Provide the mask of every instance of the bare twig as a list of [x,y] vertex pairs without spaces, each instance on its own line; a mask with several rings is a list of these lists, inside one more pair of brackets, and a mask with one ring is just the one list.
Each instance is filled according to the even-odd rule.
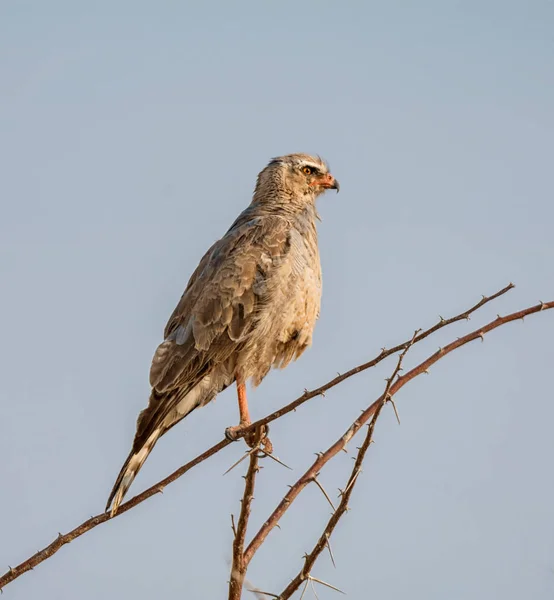
[[[0,576],[0,589],[52,556],[62,547],[94,528],[111,519],[109,513],[101,513],[85,521],[67,533],[59,535],[48,545]],[[312,391],[307,391],[295,400],[284,407],[255,422],[238,436],[243,437],[254,431],[261,425],[267,424],[285,415],[311,399],[324,395],[325,391],[337,385],[348,378],[374,366],[389,356],[404,349],[411,341],[407,341],[388,350],[383,349],[377,357],[334,378],[324,385]],[[159,482],[122,504],[114,518],[119,516],[160,492],[191,469],[200,464],[230,444],[229,440],[223,439],[181,467]],[[454,322],[469,318],[471,314],[489,302],[511,290],[514,286],[510,284],[490,297],[485,297],[470,309],[450,319],[442,319],[435,325],[416,336],[414,343],[419,342],[440,329]],[[517,318],[521,320],[525,316],[554,307],[554,301],[540,304],[515,313],[516,317],[504,317],[495,327]],[[492,327],[481,332],[491,331]]]
[[[109,512],[104,512],[85,521],[72,530],[65,534],[60,534],[48,545],[31,556],[17,566],[10,569],[0,577],[0,590],[8,584],[55,554],[64,546],[94,528],[111,519]],[[178,469],[160,482],[152,486],[120,506],[114,518],[124,513],[153,496],[162,492],[165,487],[176,480],[197,465],[201,463],[218,452],[231,443],[228,439],[224,439]]]
[[[348,442],[367,421],[371,415],[366,416],[367,410],[361,414],[341,437],[329,448],[324,452],[316,454],[316,459],[301,478],[293,485],[274,511],[251,541],[245,553],[245,561],[247,565],[273,528],[300,493],[311,481],[316,482],[321,489],[317,476],[323,466],[344,448]],[[387,384],[384,392],[379,400],[378,414],[387,400],[391,397],[390,390],[394,380],[398,374],[404,357],[410,347],[414,344],[418,331],[416,331],[409,343],[400,355],[395,369],[391,377],[387,379]],[[293,593],[303,580],[309,575],[310,571],[305,565],[298,582],[293,579],[293,583],[299,583],[292,589]],[[355,479],[362,463],[357,459],[355,465],[356,472],[351,476]],[[349,493],[342,491],[342,497],[349,497]],[[373,431],[375,418],[370,425],[370,431]],[[371,435],[366,439],[368,447],[371,442]],[[335,510],[333,516],[340,518]],[[350,480],[347,489],[354,481]]]
[[256,475],[259,469],[258,464],[259,459],[257,450],[261,442],[261,438],[264,428],[262,427],[256,431],[256,445],[250,453],[249,465],[245,479],[245,484],[243,496],[241,502],[241,509],[236,529],[236,534],[233,541],[233,558],[229,586],[229,600],[240,600],[246,572],[246,566],[243,559],[245,538],[248,524],[255,485]]
[[[387,383],[374,414],[370,422],[366,436],[358,451],[353,468],[345,489],[341,494],[341,499],[338,507],[332,515],[312,551],[306,555],[302,569],[279,596],[280,600],[287,600],[299,588],[307,577],[313,579],[310,573],[318,557],[326,546],[330,549],[329,540],[337,524],[348,508],[348,504],[356,481],[362,469],[362,464],[368,449],[372,441],[375,425],[382,409],[386,402],[392,399],[390,391],[400,371],[404,357],[412,345],[418,332],[416,330],[411,342],[400,355],[391,377],[387,379]],[[334,563],[332,552],[331,557]]]
[[[242,432],[240,438],[261,424],[267,424],[294,410],[307,401],[313,398],[325,396],[325,392],[341,383],[345,380],[370,368],[374,367],[388,357],[403,350],[412,343],[410,339],[389,349],[382,348],[381,352],[373,359],[337,376],[325,384],[311,391],[306,390],[302,395],[287,405],[254,423]],[[516,286],[511,283],[506,286],[491,296],[482,296],[481,300],[469,309],[449,319],[440,318],[439,322],[418,334],[413,341],[413,344],[420,342],[439,330],[461,320],[469,320],[470,316],[485,305],[510,291]],[[547,308],[549,303],[543,303]]]
[[[256,534],[245,551],[245,560],[248,564],[267,536],[301,492],[328,461],[336,455],[367,421],[371,418],[386,399],[384,394],[362,412],[362,413],[339,440],[324,452],[319,454],[317,458],[302,477],[292,486],[271,515]],[[388,394],[392,397],[400,389],[415,377],[427,371],[429,367],[454,350],[476,339],[484,338],[484,334],[510,322],[518,320],[525,316],[537,313],[543,310],[554,308],[554,301],[542,303],[497,319],[441,348],[434,354],[404,375],[400,376],[390,387]],[[416,343],[421,334],[420,334],[407,344]]]

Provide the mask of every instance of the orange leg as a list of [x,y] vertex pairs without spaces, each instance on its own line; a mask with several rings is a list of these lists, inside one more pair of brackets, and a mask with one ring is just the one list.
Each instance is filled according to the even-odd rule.
[[246,387],[244,383],[237,383],[238,403],[240,419],[240,426],[246,426],[251,424],[251,423],[246,392]]
[[247,427],[251,424],[246,392],[246,387],[244,383],[237,383],[238,404],[240,420],[239,425],[226,428],[225,434],[227,438],[233,441],[237,439],[237,434]]
[[[226,428],[225,433],[226,437],[234,442],[237,438],[237,435],[250,425],[251,421],[249,411],[245,383],[237,383],[238,405],[240,418],[239,425]],[[261,436],[261,443],[266,453],[272,453],[273,449],[271,442],[267,436],[268,426],[263,426],[262,431],[252,432],[245,436],[245,441],[247,445],[253,448],[259,445]]]

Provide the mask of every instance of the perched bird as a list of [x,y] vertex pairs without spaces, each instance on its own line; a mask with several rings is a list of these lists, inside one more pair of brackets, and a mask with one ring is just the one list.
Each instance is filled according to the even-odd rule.
[[257,386],[272,367],[284,367],[299,357],[312,340],[312,333],[319,313],[321,292],[321,270],[317,239],[315,200],[327,189],[339,190],[339,185],[322,159],[304,154],[291,154],[273,159],[259,174],[251,203],[239,216],[224,236],[207,251],[194,272],[164,331],[164,339],[155,352],[150,372],[151,393],[148,406],[140,412],[132,449],[117,478],[106,507],[114,515],[133,480],[159,438],[196,408],[207,404],[221,391],[236,381],[237,386],[240,424],[225,431],[231,440],[250,423],[245,384],[249,379]]

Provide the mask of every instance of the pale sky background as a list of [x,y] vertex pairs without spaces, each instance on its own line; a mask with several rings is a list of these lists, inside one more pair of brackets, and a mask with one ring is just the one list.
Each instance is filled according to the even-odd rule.
[[[497,316],[553,297],[554,1],[181,2],[4,0],[0,5],[0,308],[0,570],[18,562],[102,508],[132,441],[137,413],[147,403],[149,364],[166,322],[199,258],[249,202],[256,175],[271,156],[297,151],[319,153],[329,161],[342,189],[320,199],[320,241],[324,279],[323,305],[312,349],[284,372],[273,372],[249,398],[257,418],[399,341],[514,281],[518,288],[471,320],[435,337],[407,358],[407,368],[446,342]],[[337,570],[324,554],[312,574],[345,590],[349,598],[389,600],[550,599],[554,598],[554,453],[552,383],[554,311],[513,324],[450,356],[397,395],[401,427],[387,408],[350,507],[333,540]],[[238,513],[243,466],[222,478],[222,474],[245,450],[236,443],[133,511],[90,532],[5,589],[6,600],[203,599],[226,598],[231,547],[230,512]],[[288,487],[382,389],[395,361],[352,379],[272,426],[275,451],[294,471],[264,462],[253,508],[252,528],[263,522]],[[253,562],[248,577],[261,588],[278,594],[296,573],[330,513],[319,490],[310,487],[288,513]],[[226,426],[237,423],[235,392],[230,388],[214,403],[180,424],[158,444],[131,490],[133,496],[220,439]],[[322,481],[334,497],[353,461],[343,453],[321,474]],[[329,589],[318,589],[320,600],[340,597]]]

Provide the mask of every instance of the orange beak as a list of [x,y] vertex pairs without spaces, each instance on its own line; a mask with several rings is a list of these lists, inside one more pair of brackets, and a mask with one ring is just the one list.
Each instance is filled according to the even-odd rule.
[[326,189],[334,189],[338,192],[340,188],[339,182],[330,174],[327,174],[315,180],[310,185],[317,185],[322,187]]

